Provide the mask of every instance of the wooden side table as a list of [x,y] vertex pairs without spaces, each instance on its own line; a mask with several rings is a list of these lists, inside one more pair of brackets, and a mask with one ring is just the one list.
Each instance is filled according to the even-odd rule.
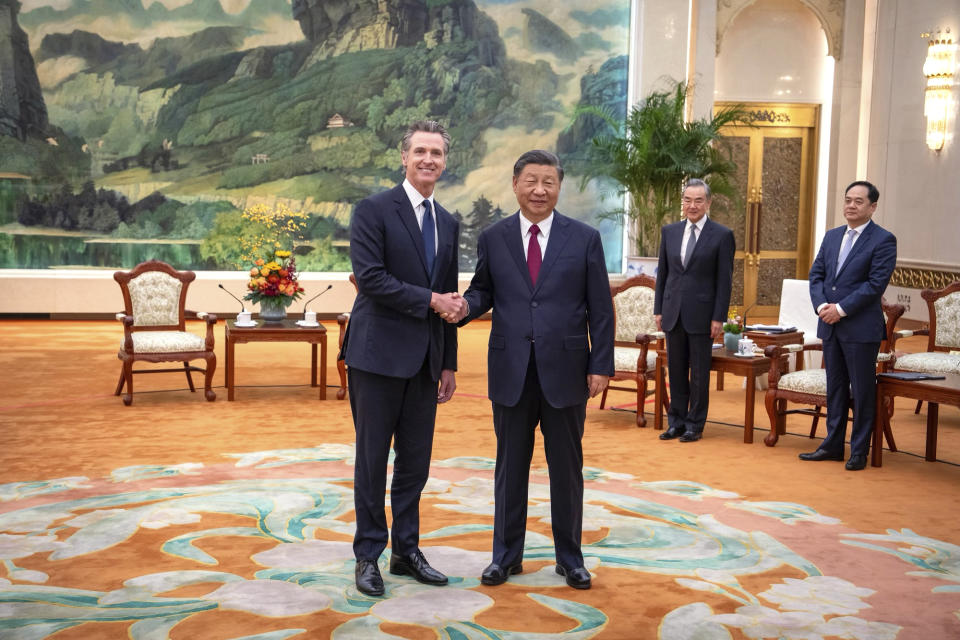
[[[770,360],[764,356],[744,357],[735,356],[724,349],[714,349],[712,355],[711,370],[716,371],[719,379],[727,372],[746,377],[746,390],[744,424],[744,443],[753,443],[753,437],[755,406],[756,379],[769,371],[770,367]],[[657,430],[663,429],[663,419],[661,406],[664,382],[664,367],[666,363],[666,349],[658,349],[656,364],[655,409],[655,420],[654,425]]]
[[876,416],[872,441],[871,466],[878,467],[882,466],[882,448],[884,428],[890,428],[886,399],[899,396],[928,402],[927,413],[925,459],[931,462],[936,461],[938,422],[938,411],[940,403],[960,405],[960,374],[946,373],[944,379],[916,380],[905,380],[881,374],[877,376]]
[[305,342],[311,344],[311,387],[318,387],[317,364],[317,347],[320,346],[319,400],[326,400],[327,370],[327,330],[322,324],[316,327],[301,327],[293,320],[286,319],[278,323],[266,323],[258,319],[255,327],[237,327],[235,320],[226,320],[225,325],[225,380],[228,401],[234,401],[235,375],[235,345],[239,343],[262,342]]

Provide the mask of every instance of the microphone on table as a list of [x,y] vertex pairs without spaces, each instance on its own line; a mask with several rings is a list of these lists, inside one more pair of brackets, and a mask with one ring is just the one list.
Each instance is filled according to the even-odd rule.
[[241,304],[241,312],[246,310],[243,301],[238,298],[233,294],[228,291],[222,284],[223,283],[218,283],[218,287],[225,291],[227,293]]
[[307,305],[311,302],[325,293],[330,290],[334,286],[331,284],[329,284],[328,287],[313,297],[306,301],[303,311],[304,317],[307,311]]

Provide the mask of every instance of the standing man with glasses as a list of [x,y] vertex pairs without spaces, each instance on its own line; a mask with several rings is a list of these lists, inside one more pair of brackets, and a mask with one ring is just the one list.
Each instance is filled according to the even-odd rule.
[[655,292],[654,315],[659,330],[665,331],[671,399],[668,414],[668,429],[658,437],[663,440],[678,438],[682,442],[693,442],[701,439],[708,410],[712,344],[722,333],[722,325],[727,316],[731,293],[735,240],[732,230],[710,220],[711,191],[706,183],[698,179],[689,179],[683,190],[682,206],[686,220],[664,226],[662,230]]
[[584,565],[581,544],[583,502],[582,445],[587,399],[601,393],[614,371],[613,308],[601,239],[597,229],[555,212],[564,173],[558,157],[549,151],[537,150],[524,153],[514,165],[512,183],[520,212],[486,228],[479,237],[477,269],[464,298],[469,304],[467,322],[493,308],[488,355],[488,394],[492,403],[494,427],[497,440],[494,529],[492,563],[482,572],[481,583],[496,586],[522,571],[527,512],[529,471],[538,423],[543,437],[549,474],[552,527],[557,571],[573,589],[590,589],[592,577]]
[[447,577],[430,566],[419,547],[419,502],[429,471],[437,403],[448,402],[454,393],[457,362],[456,326],[442,321],[437,313],[459,314],[464,301],[457,295],[459,224],[445,209],[433,202],[434,188],[445,167],[450,138],[443,126],[431,120],[411,124],[401,142],[401,160],[406,174],[402,184],[361,201],[355,208],[350,229],[351,258],[358,289],[342,351],[348,370],[351,408],[356,432],[355,497],[356,527],[354,542],[357,590],[376,597],[385,592],[377,562],[388,541],[385,500],[388,455],[392,439],[395,453],[391,491],[392,523],[390,573],[411,576],[424,584],[447,585]]
[[799,454],[800,459],[808,461],[843,460],[848,417],[852,396],[854,416],[851,432],[850,456],[844,468],[854,471],[865,468],[876,411],[876,361],[880,344],[887,334],[881,301],[896,264],[897,249],[895,236],[871,220],[878,206],[879,190],[867,181],[856,181],[849,185],[845,193],[843,212],[847,224],[830,230],[825,235],[817,256],[809,272],[809,285],[812,304],[819,317],[817,335],[822,340],[827,382],[827,436],[816,451]]

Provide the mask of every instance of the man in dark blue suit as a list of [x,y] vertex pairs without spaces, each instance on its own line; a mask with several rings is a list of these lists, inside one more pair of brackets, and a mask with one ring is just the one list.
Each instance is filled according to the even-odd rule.
[[351,223],[351,257],[358,290],[343,348],[349,378],[350,402],[356,430],[355,494],[356,530],[354,541],[357,589],[369,595],[383,595],[384,587],[377,563],[389,535],[384,508],[388,453],[393,439],[395,454],[391,490],[392,526],[390,571],[428,584],[445,585],[448,578],[430,566],[419,548],[419,498],[428,476],[437,403],[448,401],[454,393],[457,362],[456,326],[442,322],[435,312],[456,313],[464,302],[457,296],[459,223],[433,200],[434,186],[444,170],[450,139],[442,125],[432,121],[414,122],[403,137],[400,153],[406,176],[402,184],[363,200],[356,206]]
[[827,382],[827,436],[816,451],[798,455],[803,461],[843,460],[848,414],[852,393],[854,412],[848,470],[860,470],[865,468],[876,411],[876,361],[880,344],[886,335],[881,300],[896,264],[896,237],[871,220],[877,208],[879,190],[867,181],[855,181],[846,189],[843,210],[847,225],[827,231],[809,274],[811,301],[819,317],[817,335],[822,340]]
[[600,235],[595,229],[554,211],[564,173],[556,154],[539,150],[523,153],[514,166],[513,187],[521,211],[487,228],[479,237],[477,270],[464,297],[469,305],[467,322],[494,308],[488,354],[488,391],[492,404],[497,446],[493,556],[480,581],[494,586],[521,572],[526,526],[529,470],[538,422],[543,435],[550,480],[551,514],[558,572],[573,588],[588,589],[592,578],[585,568],[581,548],[583,498],[582,443],[587,399],[601,393],[614,371],[613,348],[614,338],[612,301]]
[[682,205],[686,220],[664,226],[662,230],[655,292],[654,313],[658,328],[666,333],[666,341],[671,400],[668,412],[668,429],[659,436],[663,440],[679,438],[681,442],[693,442],[701,439],[708,411],[710,374],[713,342],[722,335],[722,325],[727,316],[731,292],[735,241],[732,230],[710,220],[708,216],[712,198],[709,186],[700,179],[689,179],[683,190]]

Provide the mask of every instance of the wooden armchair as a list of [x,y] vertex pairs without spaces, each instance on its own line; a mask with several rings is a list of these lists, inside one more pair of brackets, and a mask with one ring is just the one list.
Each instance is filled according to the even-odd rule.
[[[339,326],[337,365],[340,382],[340,388],[337,392],[336,396],[338,400],[343,400],[347,392],[347,385],[346,368],[342,349],[346,333],[346,329],[350,316],[350,311],[337,315],[337,322]],[[358,288],[355,276],[352,272],[349,276],[349,280],[353,285],[356,292]]]
[[[822,415],[821,408],[826,406],[827,394],[826,372],[822,367],[818,369],[807,369],[786,373],[781,371],[782,356],[787,353],[818,351],[822,352],[822,343],[809,343],[802,345],[769,345],[763,353],[771,362],[768,378],[768,388],[765,398],[765,406],[770,419],[771,429],[763,442],[768,446],[775,446],[779,438],[785,431],[786,414],[796,413],[813,416],[809,437],[815,437],[819,420]],[[901,304],[889,304],[884,300],[882,306],[886,321],[886,338],[881,344],[878,356],[878,371],[885,371],[892,360],[892,346],[896,323],[906,310]],[[890,450],[897,451],[890,427],[886,426],[885,433]],[[787,401],[814,406],[809,408],[786,410]]]
[[[644,274],[628,278],[621,285],[611,287],[611,294],[613,298],[615,323],[615,373],[611,381],[633,380],[636,387],[610,386],[602,392],[600,408],[604,408],[608,390],[635,391],[637,404],[637,427],[646,427],[646,420],[644,410],[645,397],[655,390],[648,390],[648,382],[655,373],[656,349],[663,348],[665,335],[657,330],[653,315],[655,279]],[[670,406],[665,392],[663,398],[664,410]],[[663,384],[662,379],[654,384]]]
[[[120,286],[124,302],[124,311],[115,317],[123,323],[124,339],[118,354],[123,369],[114,395],[119,395],[126,388],[123,404],[130,406],[133,398],[133,374],[184,371],[191,392],[195,392],[191,371],[204,372],[205,399],[212,402],[217,398],[211,387],[216,364],[213,328],[217,321],[217,315],[186,310],[185,305],[188,286],[196,278],[195,273],[188,271],[182,272],[161,261],[151,260],[140,264],[130,271],[116,271],[113,276]],[[183,362],[183,368],[133,370],[133,363],[137,361],[153,362]],[[202,319],[206,321],[206,338],[185,331],[185,321],[187,317]],[[206,362],[206,368],[191,366],[189,361],[203,358]]]
[[[891,339],[891,350],[895,349],[896,339],[916,335],[928,335],[928,343],[926,352],[909,353],[898,356],[893,367],[894,371],[911,371],[935,374],[960,373],[960,281],[956,281],[941,290],[925,289],[921,291],[921,296],[927,303],[929,315],[929,328],[912,331],[896,331]],[[918,401],[915,412],[919,412],[922,401]]]

